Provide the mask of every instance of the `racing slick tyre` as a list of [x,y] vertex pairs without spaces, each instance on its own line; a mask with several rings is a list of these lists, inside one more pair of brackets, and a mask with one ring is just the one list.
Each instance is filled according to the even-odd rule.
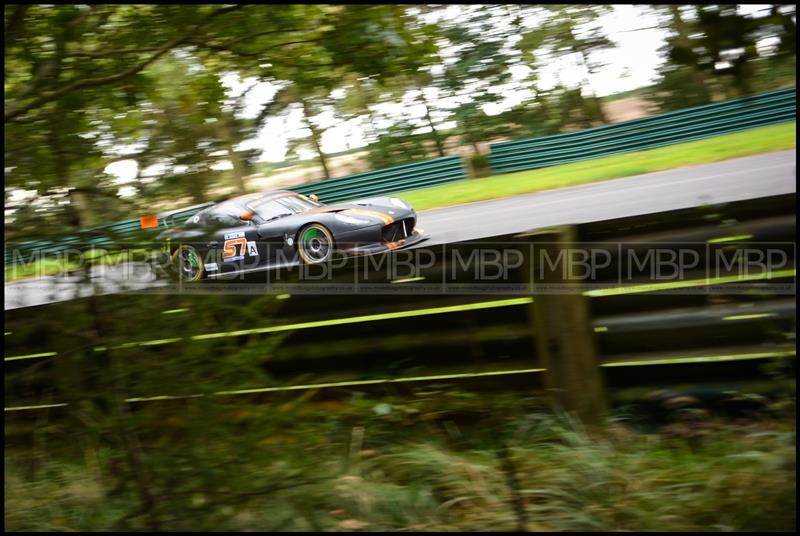
[[318,264],[326,262],[332,259],[334,251],[334,241],[331,232],[323,225],[317,223],[313,223],[302,228],[298,234],[297,243],[297,247],[298,253],[304,263],[309,264]]
[[186,245],[182,245],[172,254],[172,263],[173,267],[172,274],[175,279],[185,282],[196,282],[202,279],[204,275],[204,269],[201,257],[193,246]]

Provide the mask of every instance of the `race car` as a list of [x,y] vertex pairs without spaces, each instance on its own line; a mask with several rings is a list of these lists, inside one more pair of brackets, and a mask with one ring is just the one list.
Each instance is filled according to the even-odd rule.
[[391,197],[377,197],[353,201],[345,204],[324,205],[313,195],[309,197],[291,191],[279,190],[243,195],[217,204],[198,212],[181,226],[168,229],[156,237],[163,247],[157,258],[158,265],[167,267],[170,273],[184,281],[194,282],[203,279],[301,264],[321,264],[329,261],[336,255],[360,255],[377,253],[409,246],[425,239],[424,233],[416,227],[416,214],[414,209],[402,200]]

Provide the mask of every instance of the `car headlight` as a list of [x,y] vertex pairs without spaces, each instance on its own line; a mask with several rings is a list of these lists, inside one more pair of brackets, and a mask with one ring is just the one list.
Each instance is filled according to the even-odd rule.
[[374,222],[369,220],[355,217],[341,214],[336,214],[335,217],[338,221],[349,224],[356,225],[368,225]]
[[391,203],[395,206],[396,206],[400,208],[407,209],[411,208],[410,206],[403,201],[399,199],[395,198],[391,198]]

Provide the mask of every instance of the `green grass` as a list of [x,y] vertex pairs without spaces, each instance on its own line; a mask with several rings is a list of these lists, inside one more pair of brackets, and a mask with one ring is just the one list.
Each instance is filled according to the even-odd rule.
[[796,144],[796,122],[759,128],[656,149],[611,156],[552,167],[470,180],[430,188],[394,193],[418,209],[422,210],[572,186],[695,165],[710,163],[734,158],[794,148]]

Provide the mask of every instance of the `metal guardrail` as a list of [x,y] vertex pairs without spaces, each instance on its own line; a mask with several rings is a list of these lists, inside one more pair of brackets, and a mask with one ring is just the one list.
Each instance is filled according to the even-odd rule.
[[[285,391],[328,389],[381,389],[388,385],[457,382],[481,389],[539,388],[552,372],[553,356],[543,358],[540,340],[556,338],[558,346],[576,333],[551,333],[546,330],[579,323],[565,320],[558,307],[571,307],[569,299],[583,300],[588,312],[579,330],[593,337],[597,350],[592,360],[610,388],[667,384],[678,381],[759,377],[761,364],[793,356],[797,348],[792,338],[796,316],[794,300],[763,285],[778,281],[795,288],[795,194],[578,225],[576,238],[581,247],[608,247],[618,256],[598,277],[598,282],[614,282],[625,249],[653,243],[664,252],[694,244],[701,254],[719,250],[734,256],[737,250],[785,247],[792,265],[764,277],[737,277],[737,266],[711,280],[701,274],[674,282],[626,281],[621,287],[554,299],[555,326],[536,324],[544,311],[537,306],[549,298],[532,292],[485,295],[467,292],[433,294],[411,290],[442,281],[453,269],[440,245],[431,249],[435,258],[406,282],[392,280],[384,267],[403,250],[373,260],[363,280],[409,290],[379,297],[349,293],[304,295],[291,289],[257,325],[243,326],[235,315],[220,316],[210,332],[175,333],[172,322],[152,322],[133,337],[126,333],[112,334],[117,341],[135,339],[116,348],[137,348],[136,360],[152,359],[154,368],[168,356],[172,345],[254,340],[281,334],[282,339],[263,364],[269,375],[261,385],[219,394],[254,396]],[[109,349],[103,346],[74,351],[73,341],[49,330],[30,330],[31,326],[83,306],[77,301],[45,306],[52,313],[43,315],[41,308],[16,311],[6,324],[6,376],[10,378],[30,364],[86,356],[88,365]],[[182,325],[193,326],[192,318],[209,307],[206,295],[178,295]],[[34,384],[8,381],[6,406],[29,408]],[[490,241],[510,249],[537,239],[550,244],[548,234],[496,236]],[[353,261],[332,271],[332,284],[346,283],[354,276]],[[237,294],[237,307],[247,308],[249,317],[258,318],[250,302],[264,293]],[[462,259],[488,242],[483,240],[448,245],[462,250]],[[525,282],[526,268],[518,266],[509,272],[509,283]],[[132,403],[162,400],[159,393],[141,393]],[[474,283],[471,269],[458,271],[457,283]],[[107,296],[99,300],[124,300],[125,307],[134,307],[129,296]],[[296,284],[289,270],[272,279]],[[694,292],[674,293],[691,286]]]
[[611,155],[655,148],[778,123],[796,120],[796,88],[789,88],[676,111],[569,133],[490,144],[489,161],[491,169],[496,173],[502,173],[547,167]]
[[316,194],[325,202],[337,202],[350,199],[388,194],[393,192],[424,188],[445,183],[466,179],[468,174],[464,158],[460,156],[449,156],[403,165],[306,184],[292,189],[305,195]]

